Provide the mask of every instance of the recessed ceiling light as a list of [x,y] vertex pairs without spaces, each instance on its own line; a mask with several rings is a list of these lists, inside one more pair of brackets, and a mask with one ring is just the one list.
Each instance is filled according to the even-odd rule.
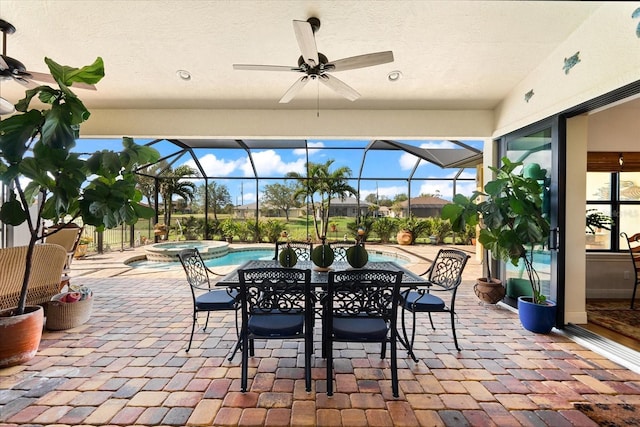
[[189,71],[185,70],[178,70],[177,69],[176,74],[180,79],[187,81],[191,79],[191,74]]
[[388,80],[394,82],[399,80],[402,76],[402,72],[397,70],[395,70],[387,74],[387,76]]

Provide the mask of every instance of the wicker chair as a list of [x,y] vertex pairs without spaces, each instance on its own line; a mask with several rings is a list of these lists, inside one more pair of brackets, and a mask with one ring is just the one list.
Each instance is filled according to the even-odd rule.
[[[27,305],[46,305],[54,295],[58,294],[60,289],[60,280],[63,268],[67,260],[67,254],[64,248],[56,244],[37,244],[34,249],[33,259],[27,297]],[[0,288],[0,310],[17,307],[19,300],[25,268],[25,261],[27,250],[27,246],[0,249]]]
[[43,239],[45,243],[57,244],[65,248],[67,255],[67,259],[61,276],[60,285],[60,291],[64,286],[69,284],[71,270],[70,266],[73,260],[75,252],[84,228],[72,223],[60,229],[56,226],[53,226],[45,230],[46,234],[54,232]]

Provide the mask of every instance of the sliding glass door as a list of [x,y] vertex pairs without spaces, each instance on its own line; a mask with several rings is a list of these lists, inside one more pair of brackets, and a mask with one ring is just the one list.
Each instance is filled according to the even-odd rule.
[[[510,160],[524,163],[522,169],[524,173],[537,179],[543,187],[543,210],[550,220],[552,231],[550,235],[548,244],[534,248],[534,265],[541,278],[542,292],[550,299],[558,302],[559,308],[558,312],[562,312],[558,280],[559,243],[560,238],[558,221],[559,213],[559,149],[558,126],[556,120],[551,121],[515,132],[504,137],[500,141],[500,149],[501,157],[506,157]],[[517,297],[523,295],[530,295],[531,291],[525,270],[523,265],[514,266],[510,263],[502,263],[500,268],[507,287],[507,302],[515,307],[517,303]]]

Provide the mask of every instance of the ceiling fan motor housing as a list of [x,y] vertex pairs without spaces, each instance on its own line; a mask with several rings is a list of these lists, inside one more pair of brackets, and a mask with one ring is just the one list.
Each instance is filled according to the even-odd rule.
[[316,67],[310,68],[304,60],[303,56],[298,57],[298,67],[302,69],[306,73],[313,78],[331,69],[332,68],[324,66],[329,62],[327,57],[323,53],[318,52],[318,57],[319,63]]

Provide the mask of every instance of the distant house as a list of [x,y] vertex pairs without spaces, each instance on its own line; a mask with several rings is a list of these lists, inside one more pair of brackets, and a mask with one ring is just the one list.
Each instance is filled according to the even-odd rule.
[[[451,202],[434,196],[427,196],[425,197],[420,197],[412,198],[410,204],[411,208],[411,212],[414,216],[423,218],[428,217],[440,217],[442,207]],[[402,210],[401,217],[409,217],[409,201],[407,200],[400,203]]]
[[391,209],[390,207],[384,206],[379,206],[377,213],[378,217],[394,217],[395,215]]
[[[358,216],[358,202],[356,198],[352,197],[348,197],[343,200],[339,198],[335,198],[331,199],[331,204],[329,214],[330,217],[342,216],[345,217],[354,217],[354,218]],[[359,211],[361,216],[366,215],[371,204],[365,201],[360,201],[359,206]]]

